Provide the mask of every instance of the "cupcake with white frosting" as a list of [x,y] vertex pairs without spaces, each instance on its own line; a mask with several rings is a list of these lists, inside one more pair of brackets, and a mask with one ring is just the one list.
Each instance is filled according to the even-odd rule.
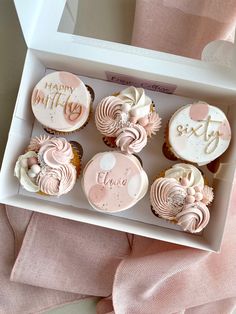
[[109,96],[101,100],[101,101],[97,106],[95,114],[95,121],[97,129],[104,137],[104,142],[111,147],[118,147],[123,152],[131,154],[140,152],[147,144],[147,140],[158,132],[161,126],[161,119],[155,109],[155,107],[150,97],[146,96],[144,89],[131,86],[125,89],[115,96]]
[[150,200],[153,213],[160,218],[162,218],[175,223],[181,226],[183,230],[192,233],[198,233],[206,227],[210,218],[210,213],[208,207],[212,203],[214,196],[212,187],[205,185],[203,175],[195,166],[188,164],[180,163],[165,171],[162,177],[156,179],[151,186],[150,195]]
[[70,143],[65,138],[50,137],[46,135],[32,138],[27,148],[25,153],[19,157],[15,165],[14,174],[18,179],[22,187],[29,192],[39,193],[45,195],[60,196],[69,192],[74,186],[80,171],[82,153],[81,152],[81,146],[75,142]]

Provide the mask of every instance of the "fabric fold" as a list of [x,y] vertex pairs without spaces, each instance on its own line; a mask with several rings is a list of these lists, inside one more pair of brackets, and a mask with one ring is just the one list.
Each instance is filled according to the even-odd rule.
[[112,230],[65,219],[42,214],[38,213],[34,213],[28,226],[23,242],[22,246],[11,273],[11,280],[14,281],[46,288],[89,295],[105,297],[111,295],[114,275],[117,267],[121,260],[130,253],[130,247],[126,233],[124,233]]
[[[5,206],[0,204],[0,232],[1,236],[0,247],[0,283],[1,281],[0,290],[0,314],[27,314],[32,313],[36,314],[61,305],[74,302],[84,297],[83,295],[68,293],[26,285],[19,283],[11,282],[9,279],[15,260],[15,255],[14,244],[15,240],[12,228],[7,216]],[[11,222],[17,220],[17,227],[21,226],[21,231],[15,232],[23,236],[27,213],[23,210],[16,208],[11,208],[11,215],[12,219]],[[15,219],[13,217],[14,213],[16,214]],[[16,242],[20,245],[20,241]]]

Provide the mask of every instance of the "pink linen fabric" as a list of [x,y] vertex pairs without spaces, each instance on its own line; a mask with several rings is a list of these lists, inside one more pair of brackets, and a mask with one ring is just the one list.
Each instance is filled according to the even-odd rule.
[[235,28],[236,12],[236,2],[233,0],[227,0],[225,1],[219,0],[136,0],[136,6],[132,38],[132,45],[177,55],[200,59],[202,50],[209,42],[220,39],[227,39]]
[[[236,304],[236,228],[236,186],[235,186],[222,250],[220,254],[206,252],[137,236],[133,237],[124,233],[59,218],[35,213],[31,217],[21,248],[11,273],[11,280],[15,282],[41,287],[76,293],[103,297],[97,306],[97,314],[170,314],[179,313],[196,314],[217,313],[221,314],[231,313]],[[19,209],[10,208],[11,214],[8,207],[7,211],[13,226],[14,215]]]
[[127,234],[109,229],[103,228],[74,221],[38,213],[34,213],[28,227],[23,241],[22,246],[11,273],[11,280],[26,284],[75,293],[89,295],[106,297],[111,296],[114,276],[117,267],[121,261],[130,254],[130,247]]
[[84,297],[83,295],[63,292],[54,290],[27,285],[10,281],[10,276],[15,260],[15,255],[19,251],[23,237],[31,216],[32,212],[17,208],[9,212],[14,229],[14,233],[12,227],[12,226],[8,219],[5,206],[0,204],[0,233],[1,237],[0,244],[0,314],[22,314],[37,313],[68,303],[74,302]]

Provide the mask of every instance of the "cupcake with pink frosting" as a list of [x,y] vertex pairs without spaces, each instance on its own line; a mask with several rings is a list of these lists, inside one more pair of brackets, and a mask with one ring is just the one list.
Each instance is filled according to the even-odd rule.
[[163,177],[157,178],[152,184],[150,192],[150,200],[153,213],[159,217],[175,223],[181,226],[183,230],[192,233],[200,233],[207,225],[210,218],[210,213],[208,207],[212,202],[214,197],[213,190],[210,186],[205,185],[203,176],[199,169],[190,164],[180,163],[181,164],[176,164],[164,172]]
[[139,152],[146,146],[148,139],[157,133],[161,126],[161,119],[155,109],[155,107],[150,97],[146,96],[144,89],[131,86],[125,89],[115,96],[109,96],[104,98],[97,106],[95,114],[95,121],[97,129],[104,137],[104,142],[111,147],[118,147],[123,153],[134,154]]
[[76,142],[69,142],[63,138],[51,137],[44,135],[31,139],[24,155],[20,155],[15,165],[14,174],[18,179],[22,187],[29,192],[39,193],[45,195],[60,196],[71,191],[74,186],[80,171],[82,152],[80,144]]

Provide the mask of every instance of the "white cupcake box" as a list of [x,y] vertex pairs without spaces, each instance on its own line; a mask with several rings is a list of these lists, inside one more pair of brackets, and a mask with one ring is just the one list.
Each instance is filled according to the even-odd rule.
[[[234,103],[236,95],[235,68],[235,45],[222,42],[209,44],[203,51],[203,59],[212,62],[206,62],[130,46],[118,43],[80,36],[71,34],[74,28],[77,16],[79,0],[68,1],[64,0],[14,0],[15,4],[28,48],[20,86],[11,125],[0,176],[0,202],[48,214],[97,225],[209,251],[220,251],[231,196],[231,192],[234,179],[236,155],[236,139],[234,135],[230,147],[222,157],[218,172],[213,176],[204,167],[203,169],[213,182],[215,190],[215,200],[211,209],[211,221],[201,235],[194,235],[183,232],[176,226],[154,217],[150,209],[148,195],[134,207],[124,212],[117,214],[103,214],[92,209],[83,195],[79,180],[72,192],[60,198],[44,197],[23,191],[13,173],[14,165],[17,158],[23,152],[31,137],[44,132],[41,126],[35,121],[31,110],[30,99],[33,88],[38,81],[47,73],[58,70],[68,71],[79,75],[85,83],[93,87],[96,96],[95,105],[103,97],[124,88],[123,83],[136,84],[147,89],[147,93],[155,102],[165,125],[173,112],[181,106],[195,100],[200,99],[220,107],[227,115],[231,124],[233,136],[236,130],[236,107]],[[151,183],[162,169],[170,167],[173,163],[167,160],[162,153],[164,127],[150,142],[140,155]],[[84,148],[83,165],[99,151],[109,150],[102,141],[100,134],[96,131],[92,117],[88,125],[81,132],[66,137],[79,141]],[[226,60],[221,56],[227,56]]]

